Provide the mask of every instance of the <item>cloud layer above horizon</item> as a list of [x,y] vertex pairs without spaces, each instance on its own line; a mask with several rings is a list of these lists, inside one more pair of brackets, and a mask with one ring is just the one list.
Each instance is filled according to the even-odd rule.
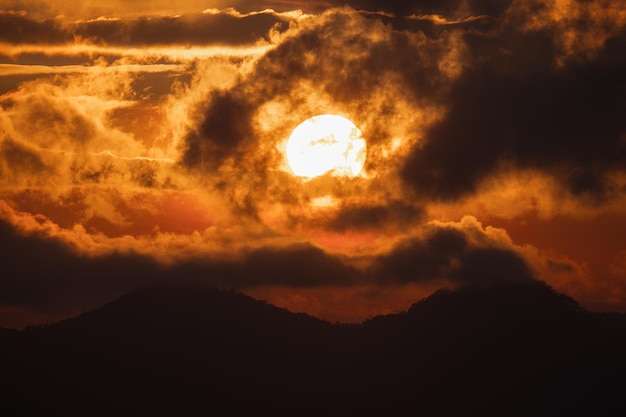
[[[176,11],[166,2],[106,2],[88,9],[27,0],[0,2],[0,218],[4,271],[0,280],[0,325],[21,325],[89,309],[137,286],[179,279],[236,288],[327,318],[351,320],[408,307],[401,294],[421,294],[438,287],[540,279],[595,309],[626,310],[626,220],[626,2],[564,0],[404,2],[353,1],[348,4],[284,2],[216,2],[210,8],[192,1]],[[368,157],[362,175],[349,179],[329,175],[307,180],[292,175],[283,153],[291,131],[306,118],[327,112],[352,119],[367,140]],[[580,256],[562,232],[564,221],[594,250]],[[617,234],[594,240],[583,235],[588,223]],[[331,307],[338,299],[359,314],[349,315]],[[333,292],[332,301],[324,301],[322,291]]]

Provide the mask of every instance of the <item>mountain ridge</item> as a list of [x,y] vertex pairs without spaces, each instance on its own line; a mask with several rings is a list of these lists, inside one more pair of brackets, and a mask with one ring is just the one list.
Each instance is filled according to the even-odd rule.
[[416,303],[404,313],[375,317],[358,325],[337,325],[302,313],[297,314],[233,291],[195,285],[163,285],[141,288],[81,316],[49,325],[30,327],[20,332],[0,333],[5,340],[0,364],[12,383],[4,388],[8,405],[24,412],[72,415],[107,415],[129,410],[138,415],[159,415],[209,413],[217,415],[245,415],[258,414],[287,415],[448,415],[479,412],[483,415],[500,415],[503,408],[508,415],[551,415],[582,410],[599,415],[617,404],[613,393],[625,388],[620,375],[626,369],[622,353],[626,347],[626,328],[583,309],[573,300],[541,283],[529,285],[511,284],[440,291]]

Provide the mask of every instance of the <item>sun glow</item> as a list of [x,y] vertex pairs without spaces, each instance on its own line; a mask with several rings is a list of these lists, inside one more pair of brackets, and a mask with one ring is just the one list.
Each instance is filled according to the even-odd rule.
[[362,171],[366,157],[366,143],[360,130],[350,120],[338,115],[325,114],[312,117],[304,121],[294,129],[287,143],[286,156],[292,172],[297,176],[311,178],[329,173],[334,176],[356,177]]

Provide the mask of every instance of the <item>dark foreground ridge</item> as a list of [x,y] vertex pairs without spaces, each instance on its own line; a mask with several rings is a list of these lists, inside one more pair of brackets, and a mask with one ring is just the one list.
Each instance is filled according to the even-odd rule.
[[581,309],[575,301],[539,283],[503,285],[438,292],[414,305],[404,314],[377,317],[360,325],[334,325],[304,314],[295,314],[235,292],[190,285],[164,285],[137,290],[105,306],[74,319],[20,331],[0,330],[2,415],[108,416],[112,415],[321,416],[429,416],[486,415],[511,416],[606,415],[623,412],[626,333],[623,316],[593,314]]

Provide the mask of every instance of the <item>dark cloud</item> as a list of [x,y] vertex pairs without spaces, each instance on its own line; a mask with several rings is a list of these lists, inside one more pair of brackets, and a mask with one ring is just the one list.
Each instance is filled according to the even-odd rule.
[[517,254],[509,250],[494,248],[473,248],[462,255],[459,259],[459,267],[451,274],[451,278],[459,282],[464,285],[474,285],[493,284],[507,282],[528,282],[533,280],[533,274],[524,260]]
[[291,287],[347,286],[372,283],[382,285],[428,282],[439,279],[445,279],[465,285],[531,280],[532,274],[523,259],[511,250],[492,247],[476,247],[470,244],[464,232],[443,226],[433,230],[423,239],[416,238],[404,241],[389,253],[378,256],[371,268],[364,272],[348,265],[342,258],[308,244],[257,248],[246,251],[237,259],[207,259],[193,258],[179,261],[168,266],[160,264],[151,257],[131,252],[116,252],[100,256],[81,255],[70,245],[41,233],[21,234],[6,222],[0,220],[0,244],[3,249],[0,260],[3,266],[3,273],[0,279],[0,306],[16,306],[41,313],[67,314],[77,310],[93,308],[136,287],[162,282],[184,282],[209,284],[230,288],[246,288],[268,285]]
[[501,282],[524,282],[533,280],[533,273],[521,256],[510,249],[494,247],[480,247],[470,244],[464,232],[451,228],[437,228],[425,238],[414,238],[402,242],[389,253],[379,258],[374,268],[378,279],[390,280],[403,283],[414,282],[428,282],[443,278],[459,284],[468,286],[500,283]]
[[73,40],[71,34],[64,30],[61,26],[59,21],[47,19],[38,21],[30,19],[29,17],[13,13],[5,13],[0,10],[0,42],[5,42],[15,44],[27,44],[31,43],[36,44],[40,43],[47,44],[56,44],[70,42]]
[[[256,70],[256,76],[264,80],[275,80],[287,87],[295,85],[303,79],[318,85],[338,102],[348,104],[359,98],[364,101],[368,94],[378,94],[378,88],[386,88],[386,75],[398,75],[411,86],[416,98],[433,95],[441,86],[444,78],[438,64],[449,46],[436,42],[428,42],[428,38],[421,33],[414,33],[392,30],[382,25],[379,17],[365,17],[355,13],[345,13],[337,12],[326,15],[322,24],[305,28],[292,38],[286,40],[273,50],[268,52],[259,63]],[[372,25],[372,30],[383,33],[380,37],[358,31],[353,28]],[[359,68],[358,76],[353,72]]]
[[0,221],[0,238],[3,248],[1,256],[3,273],[0,282],[0,303],[4,305],[24,305],[40,311],[69,311],[102,302],[135,286],[152,282],[158,275],[158,268],[154,261],[137,255],[127,255],[115,254],[102,258],[93,258],[77,255],[68,244],[40,235],[21,236],[10,224]]
[[[355,64],[367,69],[368,76],[353,77],[361,80],[363,84],[354,86],[355,91],[368,88],[368,86],[375,85],[380,78],[389,74],[400,75],[400,84],[411,92],[415,101],[420,102],[438,97],[448,87],[448,79],[442,72],[440,64],[450,45],[431,40],[422,32],[407,32],[396,30],[389,33],[389,38],[368,45],[368,52],[363,61]],[[345,87],[338,84],[333,89],[333,94]]]
[[337,231],[380,229],[391,226],[402,227],[413,224],[417,224],[424,216],[423,210],[398,201],[392,201],[388,203],[377,205],[367,205],[361,206],[357,205],[344,207],[339,212],[334,218],[327,223],[327,227]]
[[288,25],[287,19],[279,15],[271,13],[265,13],[241,16],[222,13],[215,14],[197,14],[172,17],[143,17],[132,19],[91,21],[78,24],[72,28],[74,33],[84,38],[96,40],[111,45],[154,45],[187,44],[195,45],[216,44],[231,45],[250,44],[267,37],[272,28],[286,29]]
[[329,255],[320,249],[309,245],[288,247],[284,249],[278,248],[264,248],[250,252],[245,261],[244,268],[250,274],[255,276],[250,282],[258,280],[259,285],[267,283],[300,287],[355,284],[360,274],[354,269],[346,265],[338,258]]
[[271,29],[284,30],[288,27],[288,18],[274,13],[261,13],[249,15],[238,15],[216,12],[218,13],[189,14],[173,17],[146,17],[92,20],[75,23],[65,22],[61,19],[36,20],[26,15],[5,13],[0,12],[0,40],[12,44],[56,44],[71,43],[77,38],[108,45],[140,46],[159,45],[205,45],[209,44],[228,45],[252,44],[261,39],[266,39]]
[[250,250],[237,260],[192,260],[184,261],[165,269],[160,273],[164,281],[208,283],[229,288],[247,288],[266,285],[273,285],[297,288],[301,287],[342,286],[355,284],[361,275],[357,270],[344,264],[341,259],[329,254],[318,248],[307,244],[282,247],[265,247]]
[[254,104],[248,97],[236,89],[232,91],[221,91],[213,92],[208,99],[209,103],[205,118],[201,123],[197,132],[190,133],[186,139],[186,146],[182,163],[189,167],[197,167],[201,166],[210,169],[218,168],[228,156],[231,156],[244,143],[251,140],[254,134],[252,127],[253,108]]
[[129,252],[96,257],[80,255],[70,246],[60,241],[41,234],[22,235],[6,222],[0,220],[0,245],[3,249],[0,257],[3,272],[0,281],[0,306],[21,306],[41,312],[55,312],[68,313],[77,309],[92,308],[136,287],[161,282],[198,282],[233,288],[238,288],[262,285],[282,285],[294,287],[314,287],[324,285],[346,285],[354,283],[359,274],[356,270],[344,264],[340,259],[326,253],[321,249],[308,245],[250,250],[241,260],[205,260],[193,259],[166,266],[161,265],[151,257]]
[[19,171],[23,172],[40,174],[48,169],[38,154],[15,142],[9,139],[6,139],[0,142],[0,173],[5,179],[10,177]]
[[468,245],[467,239],[463,233],[454,229],[439,229],[425,239],[413,238],[402,242],[389,253],[381,258],[375,268],[377,274],[380,278],[395,280],[402,282],[420,282],[433,280],[446,275],[448,269],[452,264],[454,260],[459,258],[465,251]]
[[624,114],[626,98],[626,59],[622,52],[626,47],[626,35],[622,33],[609,39],[596,59],[571,62],[562,68],[556,65],[559,52],[552,34],[548,30],[525,34],[509,33],[500,40],[473,38],[470,43],[472,50],[472,66],[459,79],[449,94],[449,108],[444,118],[427,131],[425,141],[414,149],[403,169],[403,179],[421,194],[433,198],[448,200],[456,199],[472,193],[480,182],[504,166],[539,169],[551,174],[565,185],[573,195],[597,197],[608,196],[611,191],[606,185],[606,176],[614,171],[626,169],[626,151],[623,138],[626,133]]
[[464,17],[472,15],[499,15],[505,12],[513,0],[427,0],[397,1],[392,2],[381,0],[349,0],[344,2],[335,2],[339,5],[347,4],[358,10],[377,11],[382,11],[395,14],[397,16],[406,16],[416,14],[436,14],[448,16],[456,16],[463,13]]
[[379,20],[399,31],[421,32],[431,39],[438,39],[455,30],[472,31],[480,33],[485,33],[492,29],[497,22],[496,17],[484,15],[478,16],[461,16],[457,19],[453,18],[449,20],[444,19],[440,20],[438,16],[430,15],[423,15],[417,16],[413,15],[405,17],[391,15],[371,14],[368,12],[360,12],[366,14],[370,18]]
[[[24,50],[18,55],[9,55],[9,51],[0,51],[0,64],[36,65],[45,66],[84,65],[90,65],[93,61],[93,54],[86,53],[84,54],[78,54],[70,52],[66,55],[62,53],[52,54],[40,52]],[[98,55],[99,60],[106,60],[109,64],[115,62],[120,56],[114,56]],[[19,82],[13,82],[13,88],[19,84]],[[12,77],[9,75],[3,75],[2,78]],[[27,73],[19,76],[28,77]],[[40,78],[43,74],[39,74],[36,78]]]

